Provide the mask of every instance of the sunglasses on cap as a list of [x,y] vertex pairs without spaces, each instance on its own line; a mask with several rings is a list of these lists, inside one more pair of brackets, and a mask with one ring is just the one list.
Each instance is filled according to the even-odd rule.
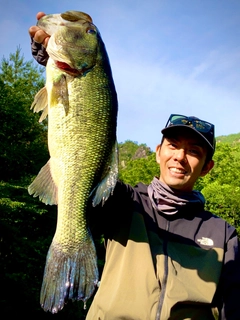
[[215,145],[216,143],[214,135],[214,125],[206,121],[200,119],[193,116],[187,116],[176,114],[171,114],[167,122],[165,127],[162,131],[163,134],[166,134],[170,129],[170,132],[173,128],[178,127],[188,127],[188,128],[193,130],[197,133],[206,141],[208,145],[211,149],[212,156],[215,150]]
[[198,131],[204,133],[210,132],[214,133],[214,125],[210,123],[192,116],[187,116],[176,114],[171,114],[167,122],[165,127],[167,127],[173,125],[181,125],[193,127]]

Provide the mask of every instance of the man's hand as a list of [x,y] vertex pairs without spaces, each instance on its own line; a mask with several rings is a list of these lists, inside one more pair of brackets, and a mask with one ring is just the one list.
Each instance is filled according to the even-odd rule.
[[[41,44],[46,48],[50,37],[47,33],[38,27],[36,26],[31,26],[29,29],[29,34],[32,39],[36,42]],[[46,14],[42,12],[38,12],[36,16],[37,20],[38,20]]]

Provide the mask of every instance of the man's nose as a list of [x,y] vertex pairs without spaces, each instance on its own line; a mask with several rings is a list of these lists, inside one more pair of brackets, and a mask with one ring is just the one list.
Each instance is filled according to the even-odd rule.
[[184,161],[185,163],[186,161],[186,153],[184,149],[178,149],[174,151],[176,152],[175,153],[174,155],[176,160],[178,160],[180,162]]

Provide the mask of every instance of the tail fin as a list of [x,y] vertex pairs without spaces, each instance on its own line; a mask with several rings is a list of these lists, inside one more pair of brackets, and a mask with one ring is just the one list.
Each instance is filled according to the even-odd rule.
[[70,255],[66,252],[63,252],[60,246],[53,242],[50,247],[48,252],[40,298],[40,303],[43,309],[50,312],[55,313],[62,309],[68,300],[81,300],[85,302],[90,298],[93,293],[98,282],[98,273],[96,251],[93,241],[90,235],[89,235],[88,239],[80,246],[78,251]]

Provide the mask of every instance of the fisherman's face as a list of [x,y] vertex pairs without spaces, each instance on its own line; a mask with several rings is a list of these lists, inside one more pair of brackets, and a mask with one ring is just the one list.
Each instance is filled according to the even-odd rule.
[[192,132],[181,130],[181,132],[171,136],[172,137],[165,137],[161,145],[158,145],[156,149],[156,159],[160,166],[160,181],[175,189],[188,192],[192,191],[195,183],[198,178],[207,174],[212,168],[214,164],[213,160],[211,160],[206,163],[207,149],[206,145],[198,135]]

